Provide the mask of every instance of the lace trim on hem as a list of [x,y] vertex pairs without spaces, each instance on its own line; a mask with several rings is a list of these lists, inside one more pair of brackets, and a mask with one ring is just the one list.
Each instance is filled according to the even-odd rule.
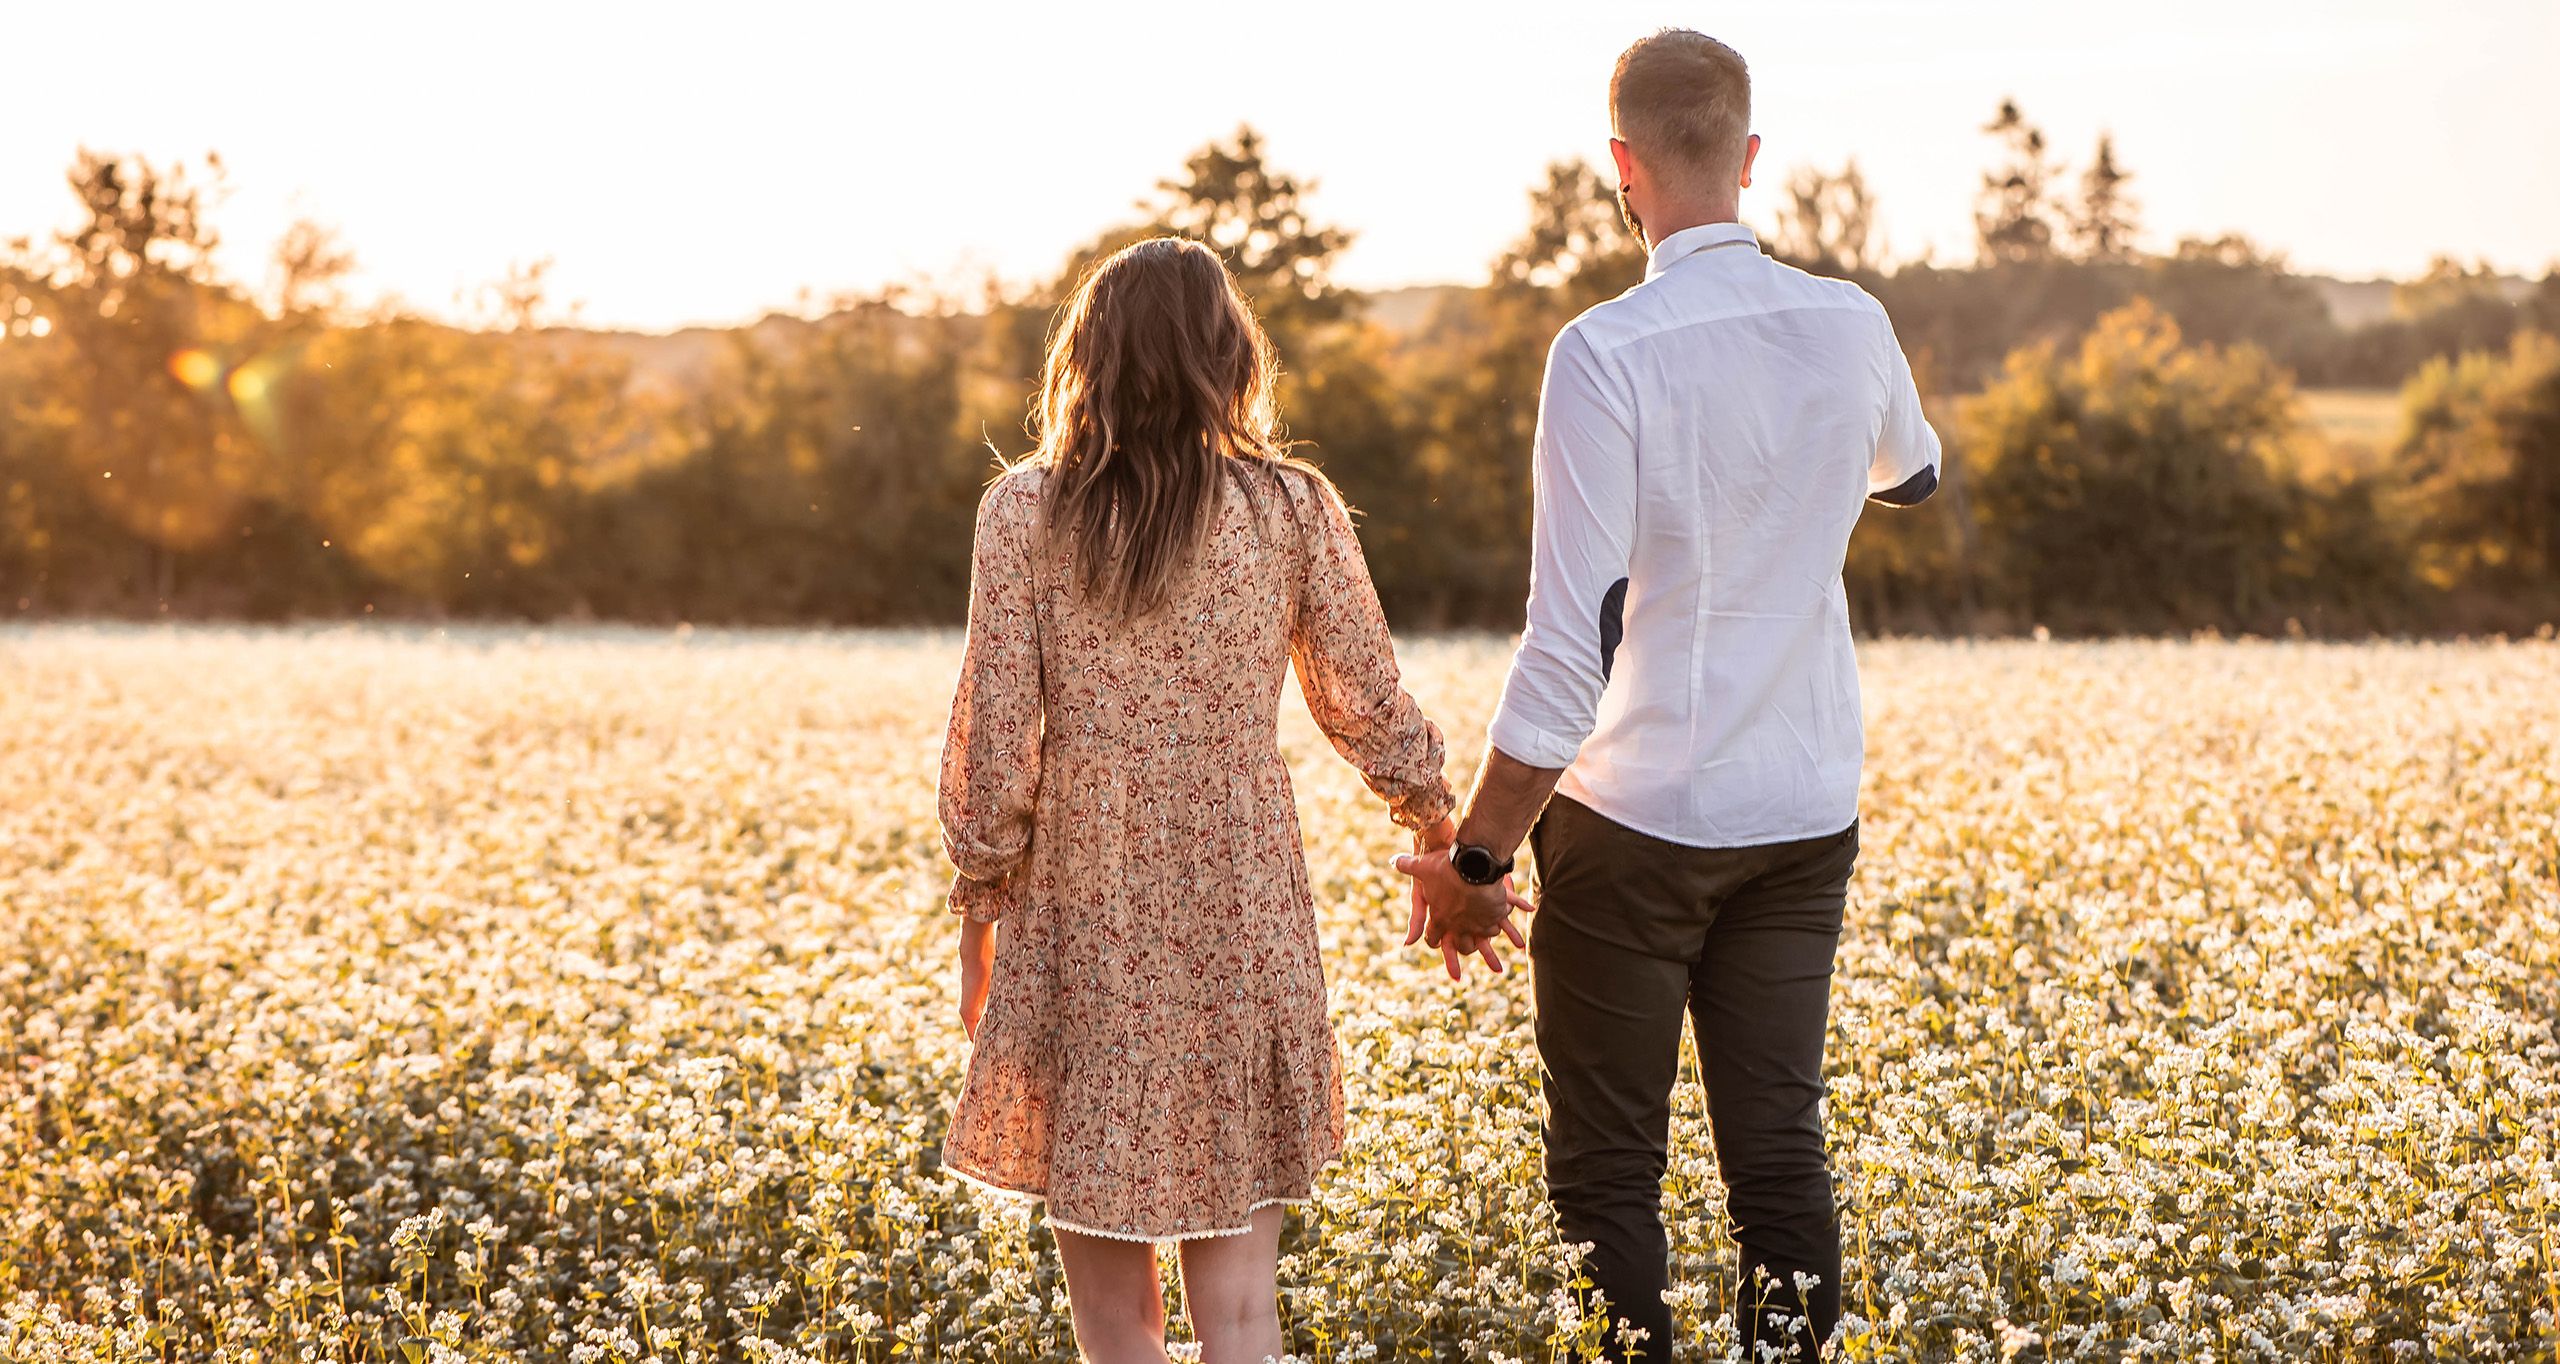
[[[1244,1235],[1254,1230],[1249,1226],[1157,1235],[1099,1229],[1061,1219],[1052,1214],[1044,1214],[1044,1220],[1054,1229],[1062,1228],[1084,1235],[1127,1242],[1161,1243]],[[943,1172],[971,1185],[994,1193],[1018,1197],[1045,1204],[1045,1193],[1005,1186],[972,1174],[955,1166],[944,1164]],[[1312,1200],[1307,1197],[1272,1197],[1253,1203],[1246,1209],[1248,1216],[1264,1208],[1279,1205],[1305,1205]]]

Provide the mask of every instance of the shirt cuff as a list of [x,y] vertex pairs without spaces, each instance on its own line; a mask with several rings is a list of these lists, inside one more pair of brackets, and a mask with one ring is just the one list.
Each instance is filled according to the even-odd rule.
[[1925,500],[1936,490],[1939,480],[1936,466],[1925,466],[1912,476],[1889,488],[1871,491],[1869,495],[1870,500],[1897,507],[1911,507]]
[[1562,769],[1570,766],[1586,736],[1570,736],[1543,729],[1508,709],[1498,710],[1489,727],[1488,738],[1493,747],[1525,765],[1543,769]]

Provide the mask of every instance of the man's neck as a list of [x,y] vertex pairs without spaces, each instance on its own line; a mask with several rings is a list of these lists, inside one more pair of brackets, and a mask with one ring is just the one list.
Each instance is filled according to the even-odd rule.
[[1647,249],[1656,246],[1676,233],[1694,227],[1718,223],[1738,222],[1738,201],[1719,205],[1685,206],[1670,210],[1661,210],[1662,220],[1658,223],[1651,217],[1646,218],[1644,224],[1648,236]]

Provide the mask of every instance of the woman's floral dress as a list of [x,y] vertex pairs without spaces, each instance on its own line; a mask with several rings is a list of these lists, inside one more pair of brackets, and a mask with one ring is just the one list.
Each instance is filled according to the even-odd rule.
[[957,875],[951,909],[1001,924],[991,991],[942,1152],[946,1168],[989,1186],[1046,1198],[1052,1225],[1123,1239],[1162,1240],[1244,1232],[1256,1208],[1303,1199],[1344,1138],[1342,1089],[1290,779],[1274,739],[1278,705],[1292,660],[1313,717],[1404,826],[1423,828],[1450,810],[1442,737],[1401,686],[1388,631],[1345,508],[1317,479],[1267,463],[1231,462],[1214,528],[1162,609],[1129,624],[1082,603],[1064,558],[1045,551],[1040,525],[1041,467],[1017,467],[991,486],[978,513],[966,652],[943,755],[940,822]]

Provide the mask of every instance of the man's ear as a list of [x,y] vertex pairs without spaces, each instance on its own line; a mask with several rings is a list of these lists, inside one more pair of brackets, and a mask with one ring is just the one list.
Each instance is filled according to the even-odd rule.
[[1616,186],[1625,187],[1632,183],[1634,165],[1629,147],[1622,138],[1612,137],[1608,143],[1617,175]]
[[1752,169],[1761,145],[1761,138],[1755,133],[1748,135],[1746,143],[1746,152],[1742,164],[1738,183],[1741,188],[1749,188],[1752,183]]

